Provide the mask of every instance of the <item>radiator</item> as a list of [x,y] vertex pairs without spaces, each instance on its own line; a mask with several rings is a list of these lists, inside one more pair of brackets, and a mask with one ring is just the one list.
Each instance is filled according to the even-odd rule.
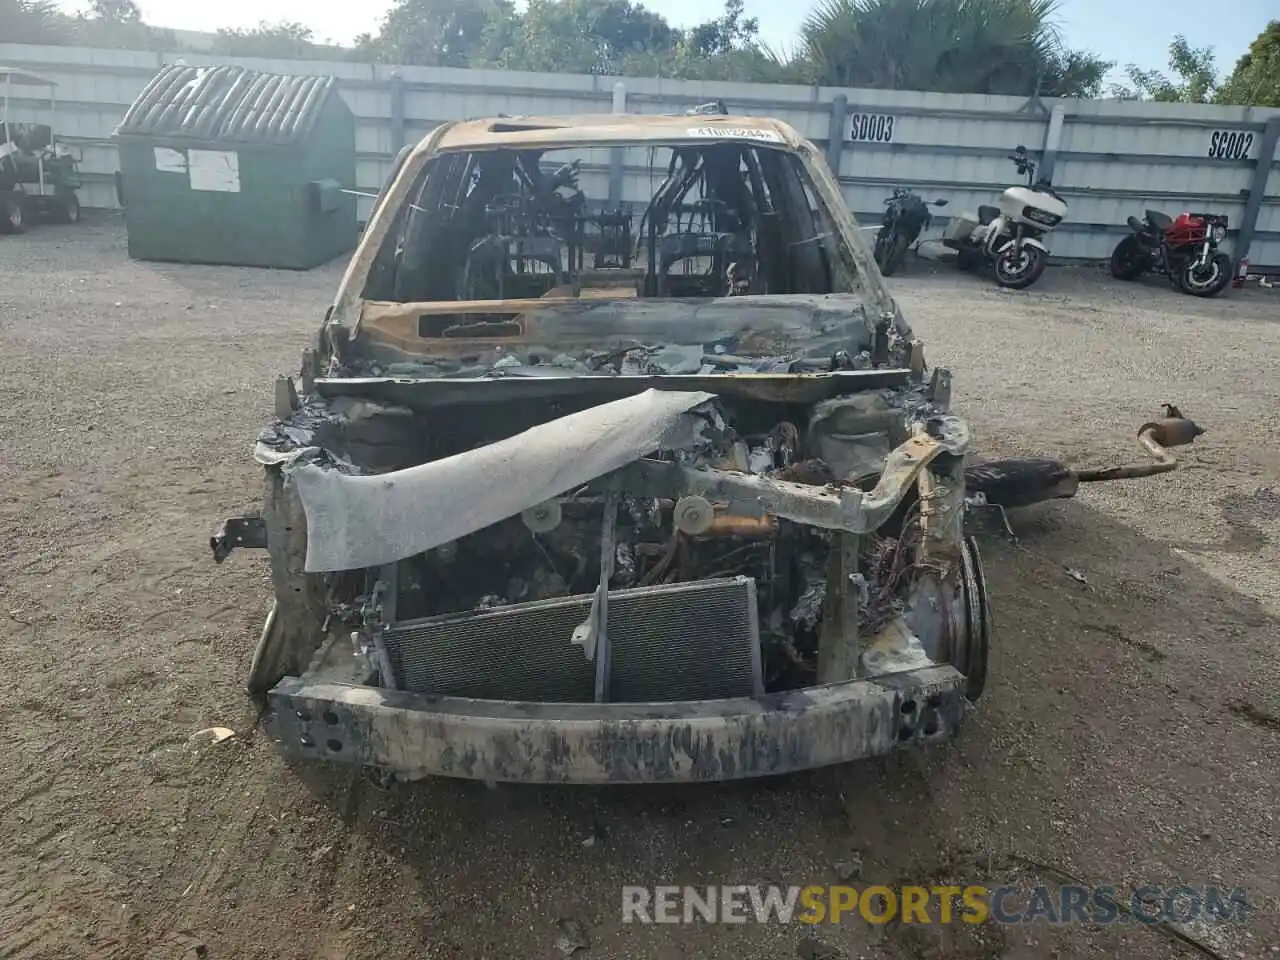
[[[754,696],[763,692],[755,581],[740,577],[612,591],[609,595],[607,631],[612,652],[609,700],[616,703]],[[517,604],[491,610],[398,622],[383,635],[400,687],[413,692],[484,699],[590,703],[594,698],[595,666],[570,639],[574,629],[586,619],[593,597],[587,595]]]

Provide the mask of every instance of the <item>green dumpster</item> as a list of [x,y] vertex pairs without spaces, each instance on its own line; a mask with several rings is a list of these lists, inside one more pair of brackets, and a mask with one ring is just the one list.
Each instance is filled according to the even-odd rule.
[[355,120],[331,77],[275,75],[235,66],[191,67],[179,64],[165,67],[138,96],[115,131],[121,169],[116,182],[125,213],[129,255],[135,259],[299,269],[308,269],[352,250],[359,236],[354,195],[342,192],[355,186]]

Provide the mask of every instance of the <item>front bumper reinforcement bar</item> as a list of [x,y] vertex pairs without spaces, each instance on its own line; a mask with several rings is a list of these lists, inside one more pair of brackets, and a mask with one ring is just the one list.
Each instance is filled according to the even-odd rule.
[[283,753],[290,756],[350,762],[379,769],[405,779],[441,776],[503,782],[604,784],[733,780],[786,773],[887,754],[902,745],[943,739],[957,733],[964,711],[964,677],[952,667],[943,665],[753,698],[645,704],[537,704],[441,697],[363,686],[285,678],[269,692],[265,729]]

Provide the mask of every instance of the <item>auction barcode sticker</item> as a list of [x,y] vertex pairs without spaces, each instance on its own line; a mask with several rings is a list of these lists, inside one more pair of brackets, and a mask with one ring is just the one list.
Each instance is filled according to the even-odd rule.
[[715,126],[693,127],[687,130],[687,135],[693,137],[736,139],[748,139],[769,142],[782,143],[784,138],[776,131],[761,129]]

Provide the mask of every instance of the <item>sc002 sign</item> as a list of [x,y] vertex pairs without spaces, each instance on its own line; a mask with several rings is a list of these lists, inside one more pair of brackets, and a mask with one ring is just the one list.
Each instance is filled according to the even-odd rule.
[[1243,131],[1215,130],[1212,134],[1207,156],[1214,159],[1227,160],[1238,160],[1247,158],[1254,142],[1254,133]]
[[895,118],[890,115],[880,114],[852,113],[851,118],[850,140],[856,142],[868,142],[889,143],[893,141]]

